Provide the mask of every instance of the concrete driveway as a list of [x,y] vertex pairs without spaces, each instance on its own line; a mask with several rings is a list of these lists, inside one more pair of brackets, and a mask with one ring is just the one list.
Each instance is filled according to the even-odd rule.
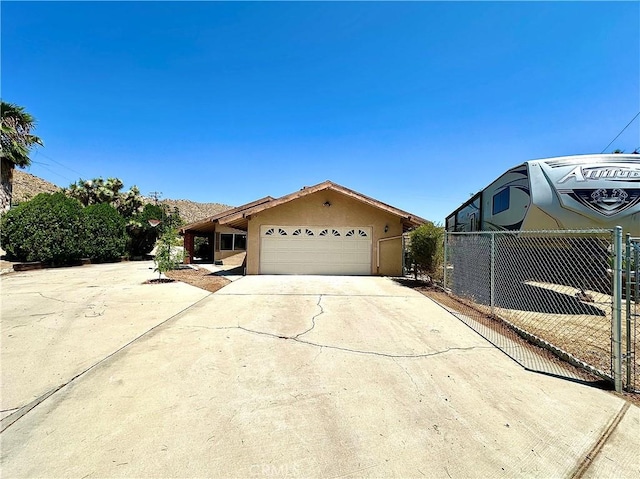
[[[112,343],[113,354],[79,355],[96,366],[75,368],[70,360],[62,370],[69,376],[63,386],[5,429],[0,436],[2,475],[9,477],[472,477],[636,477],[640,474],[639,449],[640,410],[611,394],[583,385],[525,371],[429,299],[386,278],[253,276],[240,279],[211,295],[184,285],[146,286],[166,310],[154,320],[145,317],[144,307],[130,317],[145,323],[149,332],[130,331],[119,347]],[[19,362],[3,363],[3,394],[22,399],[31,388],[16,384],[31,379],[9,371],[5,385],[5,368],[19,368]],[[15,276],[2,280],[2,349],[19,309],[4,309]],[[49,343],[33,334],[45,352],[70,334],[81,338],[82,325],[69,324],[68,331]],[[60,382],[46,379],[52,365],[30,370],[35,382],[48,385]],[[122,292],[123,312],[135,301]],[[32,279],[28,281],[35,293],[45,286]],[[85,286],[79,280],[75,297],[82,297]],[[101,334],[86,341],[99,347]],[[23,339],[20,347],[27,352],[30,343]],[[75,370],[87,371],[71,381]]]

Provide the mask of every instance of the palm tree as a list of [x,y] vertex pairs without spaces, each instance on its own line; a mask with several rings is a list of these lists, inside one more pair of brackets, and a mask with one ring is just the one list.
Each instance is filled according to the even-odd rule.
[[24,168],[31,164],[29,153],[34,145],[43,145],[42,139],[30,133],[35,127],[35,120],[23,107],[2,101],[1,106],[1,133],[0,137],[1,149],[0,153],[1,169],[0,212],[8,210],[11,205],[13,180],[13,171],[16,166]]

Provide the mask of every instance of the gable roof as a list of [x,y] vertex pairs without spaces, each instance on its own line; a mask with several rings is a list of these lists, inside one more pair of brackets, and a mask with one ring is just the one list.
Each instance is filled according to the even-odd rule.
[[181,234],[188,230],[201,232],[212,231],[215,223],[247,231],[250,215],[278,206],[321,191],[332,190],[378,209],[399,217],[402,221],[404,230],[408,230],[426,223],[425,219],[389,205],[328,180],[313,186],[304,187],[300,190],[276,199],[269,196],[261,199],[191,224],[181,228]]
[[274,198],[270,196],[265,197],[254,201],[241,206],[229,209],[217,214],[184,226],[180,230],[181,235],[188,230],[200,232],[213,232],[215,227],[215,223],[218,223],[220,219],[225,218],[225,217],[236,213],[274,200]]

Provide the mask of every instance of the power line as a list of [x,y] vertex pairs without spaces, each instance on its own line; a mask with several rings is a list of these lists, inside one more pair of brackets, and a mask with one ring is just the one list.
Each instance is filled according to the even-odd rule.
[[626,129],[627,127],[631,125],[636,118],[640,115],[640,110],[632,119],[619,133],[602,151],[601,153],[604,153],[615,141]]
[[81,177],[86,177],[86,175],[84,175],[76,170],[73,169],[54,159],[38,150],[35,151],[37,157],[38,156],[42,156],[46,158],[60,166],[77,174]]
[[65,176],[45,166],[44,165],[43,163],[35,162],[35,163],[39,165],[39,167],[44,169],[54,174],[55,175],[60,177],[63,178],[71,183],[74,181]]

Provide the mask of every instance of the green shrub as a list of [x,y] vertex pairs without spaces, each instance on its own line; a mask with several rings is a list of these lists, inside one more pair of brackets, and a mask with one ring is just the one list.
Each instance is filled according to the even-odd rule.
[[151,219],[160,220],[163,218],[163,211],[161,207],[150,203],[144,205],[142,212],[138,213],[131,219],[127,228],[128,237],[127,252],[131,257],[148,255],[152,250],[160,233],[160,225],[153,227],[147,222]]
[[93,260],[102,261],[109,261],[119,259],[125,252],[127,244],[127,239],[126,222],[114,207],[107,203],[101,203],[86,207],[84,211],[85,215],[86,234],[84,251],[85,255]]
[[12,259],[20,261],[40,261],[57,265],[66,264],[78,260],[82,257],[85,234],[85,225],[82,205],[76,200],[68,197],[62,193],[51,194],[41,193],[31,200],[20,204],[3,215],[0,226],[0,240],[4,249]]
[[428,276],[430,281],[437,281],[441,279],[442,273],[444,238],[444,228],[438,225],[428,222],[414,230],[409,234],[410,240],[409,249],[411,260],[415,266],[416,276],[419,274]]

